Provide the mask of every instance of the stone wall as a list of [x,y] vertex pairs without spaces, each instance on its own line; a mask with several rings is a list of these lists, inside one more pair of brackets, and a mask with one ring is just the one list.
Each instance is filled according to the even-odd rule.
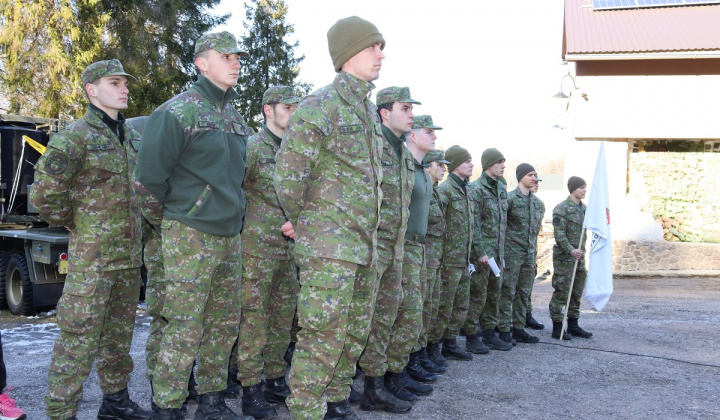
[[720,273],[720,244],[670,242],[661,240],[653,241],[614,240],[613,245],[613,271],[614,275],[651,274],[684,274],[695,275]]
[[662,221],[665,239],[669,241],[698,242],[720,242],[720,164],[720,153],[691,152],[687,153],[669,152],[640,152],[631,154],[630,167],[631,190],[630,194],[637,198],[643,210],[651,213],[655,219]]

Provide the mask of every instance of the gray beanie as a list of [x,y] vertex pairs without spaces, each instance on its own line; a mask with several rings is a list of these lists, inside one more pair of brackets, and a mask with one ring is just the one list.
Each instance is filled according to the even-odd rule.
[[575,176],[571,176],[568,180],[568,187],[569,193],[571,193],[577,189],[583,186],[586,186],[586,182],[582,178]]
[[463,163],[469,159],[471,159],[471,156],[467,150],[457,145],[452,146],[445,151],[445,159],[451,163],[448,166],[448,172],[451,172]]
[[381,49],[384,49],[385,41],[382,35],[374,24],[356,16],[352,16],[337,21],[329,30],[327,34],[329,50],[336,73],[340,71],[344,63],[361,51],[367,47],[381,42]]
[[516,177],[517,181],[519,181],[530,172],[534,172],[535,170],[533,166],[527,163],[521,163],[516,169]]

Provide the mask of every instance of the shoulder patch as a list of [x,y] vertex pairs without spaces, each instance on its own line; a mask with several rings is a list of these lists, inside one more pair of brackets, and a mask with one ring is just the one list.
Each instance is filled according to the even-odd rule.
[[559,223],[561,220],[559,216],[554,216],[553,219],[553,223]]
[[64,172],[67,168],[69,164],[68,158],[64,155],[56,152],[52,152],[46,157],[45,164],[45,170],[49,173],[53,175],[58,175]]

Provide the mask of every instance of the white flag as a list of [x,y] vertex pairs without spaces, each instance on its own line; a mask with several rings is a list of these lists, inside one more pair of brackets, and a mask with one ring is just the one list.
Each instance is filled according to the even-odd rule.
[[588,231],[591,241],[589,253],[589,263],[587,283],[585,296],[599,312],[603,309],[613,291],[612,264],[612,244],[610,228],[610,215],[608,193],[607,171],[604,144],[602,141],[599,151],[591,189],[583,225]]

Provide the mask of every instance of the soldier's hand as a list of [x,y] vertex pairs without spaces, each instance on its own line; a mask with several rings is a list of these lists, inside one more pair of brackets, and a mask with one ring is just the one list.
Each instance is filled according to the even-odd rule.
[[580,249],[573,249],[571,252],[571,256],[577,260],[579,260],[582,256],[584,252]]
[[295,239],[295,233],[294,228],[291,222],[287,221],[281,228],[282,234],[292,239]]
[[489,266],[489,258],[487,255],[481,256],[483,257],[478,258],[478,262],[487,266],[488,264]]

